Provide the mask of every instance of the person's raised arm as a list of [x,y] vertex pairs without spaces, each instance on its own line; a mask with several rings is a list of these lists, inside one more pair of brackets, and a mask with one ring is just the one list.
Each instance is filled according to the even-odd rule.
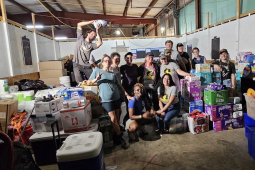
[[87,25],[92,24],[96,21],[98,20],[90,20],[92,21],[83,22],[79,22],[77,25],[77,29],[82,30],[82,27]]
[[179,68],[177,68],[176,73],[177,71],[178,75],[185,76],[192,76],[190,77],[194,76],[190,73],[185,72],[183,71]]
[[101,37],[99,33],[99,29],[100,29],[102,25],[100,23],[98,26],[97,24],[96,32],[98,40],[99,41],[95,44],[97,44],[97,48],[98,48],[103,44],[102,41]]
[[125,90],[123,86],[119,83],[118,84],[118,85],[121,89],[129,101],[130,100],[135,100],[134,97],[129,96],[129,95]]

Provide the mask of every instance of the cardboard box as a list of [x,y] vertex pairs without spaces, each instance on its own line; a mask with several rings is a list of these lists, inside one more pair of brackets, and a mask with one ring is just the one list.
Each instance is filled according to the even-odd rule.
[[200,81],[200,76],[196,76],[192,77],[190,76],[186,76],[185,79],[186,79],[190,82],[196,81]]
[[43,82],[48,86],[53,85],[60,84],[59,78],[44,78],[39,80],[45,81]]
[[202,113],[194,117],[188,116],[188,121],[189,131],[193,134],[197,134],[205,132],[208,132],[209,130],[209,115],[206,114],[206,113]]
[[194,74],[201,77],[200,81],[201,79],[201,85],[206,85],[210,83],[212,83],[212,73],[196,73]]
[[242,75],[243,73],[243,71],[245,67],[249,67],[250,69],[250,63],[238,63],[237,67],[237,71],[241,73]]
[[196,73],[211,73],[211,69],[210,64],[197,64],[195,65],[196,69]]
[[34,106],[35,108],[35,114],[41,114],[45,115],[47,114],[51,114],[57,111],[57,104],[56,100],[51,100],[53,101],[45,102],[36,102]]
[[228,119],[232,117],[233,113],[233,104],[229,103],[229,104],[220,105],[216,105],[212,106],[212,105],[205,104],[205,114],[206,112],[209,116],[210,114],[210,120],[212,121],[216,121],[224,119]]
[[225,119],[214,122],[213,123],[213,127],[214,131],[230,130],[241,128],[243,127],[243,117],[239,117],[237,118]]
[[53,61],[49,61],[43,62],[39,62],[39,69],[40,71],[47,70],[63,70],[64,68],[64,66],[63,61],[60,61],[57,60]]
[[246,63],[245,60],[245,56],[249,54],[252,54],[252,52],[239,52],[236,57],[236,62],[239,63]]
[[0,118],[0,131],[5,132],[3,133],[7,133],[7,128],[6,119]]
[[86,98],[86,100],[94,100],[98,102],[99,102],[99,96],[98,92],[99,94],[98,86],[96,85],[94,86],[83,86],[83,94]]
[[182,80],[181,83],[181,93],[183,97],[189,101],[196,101],[201,100],[201,81],[198,81],[190,82],[187,80]]
[[214,105],[219,105],[228,104],[228,90],[214,91],[210,91],[206,88],[204,91],[204,102],[209,105],[213,106]]
[[18,110],[18,100],[9,99],[5,99],[5,100],[0,101],[0,119],[5,120],[6,120],[6,111],[7,113],[7,120],[8,122],[11,117],[12,117],[13,113],[17,112]]
[[58,78],[63,76],[67,76],[67,72],[65,68],[64,70],[46,70],[40,71],[40,77],[41,79],[50,78]]
[[183,110],[189,113],[190,113],[195,110],[198,110],[200,112],[204,112],[203,104],[203,100],[195,101],[193,101],[189,102],[189,101],[184,99],[184,103]]
[[82,107],[80,107],[73,109],[63,109],[60,111],[61,117],[62,122],[64,131],[66,133],[85,130],[89,128],[90,124],[92,118],[91,105],[89,101],[86,101],[86,105]]
[[212,82],[214,83],[221,84],[221,72],[216,72],[212,73]]

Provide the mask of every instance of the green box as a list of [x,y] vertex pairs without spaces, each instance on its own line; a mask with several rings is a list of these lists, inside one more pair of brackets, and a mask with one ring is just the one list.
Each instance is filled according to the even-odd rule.
[[211,106],[216,105],[227,104],[228,102],[228,90],[214,91],[207,91],[205,88],[204,93],[204,102],[209,105],[213,105]]

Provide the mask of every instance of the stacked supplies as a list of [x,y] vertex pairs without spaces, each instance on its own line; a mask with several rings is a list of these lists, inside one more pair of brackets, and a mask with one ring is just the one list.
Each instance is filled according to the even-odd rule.
[[209,130],[209,115],[205,113],[201,112],[197,111],[199,110],[195,110],[188,115],[188,119],[189,131],[193,134],[197,134],[205,132],[208,132]]

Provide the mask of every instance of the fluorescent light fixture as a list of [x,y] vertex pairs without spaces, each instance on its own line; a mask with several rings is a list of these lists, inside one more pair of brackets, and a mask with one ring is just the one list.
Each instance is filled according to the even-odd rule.
[[[36,25],[35,24],[35,28],[44,28],[44,26],[42,25]],[[26,28],[30,29],[34,28],[34,26],[32,25],[27,25]]]
[[120,31],[118,29],[116,32],[117,35],[120,35]]
[[66,37],[55,37],[55,40],[66,40],[68,38]]
[[164,31],[166,29],[163,27],[161,27],[161,31]]

